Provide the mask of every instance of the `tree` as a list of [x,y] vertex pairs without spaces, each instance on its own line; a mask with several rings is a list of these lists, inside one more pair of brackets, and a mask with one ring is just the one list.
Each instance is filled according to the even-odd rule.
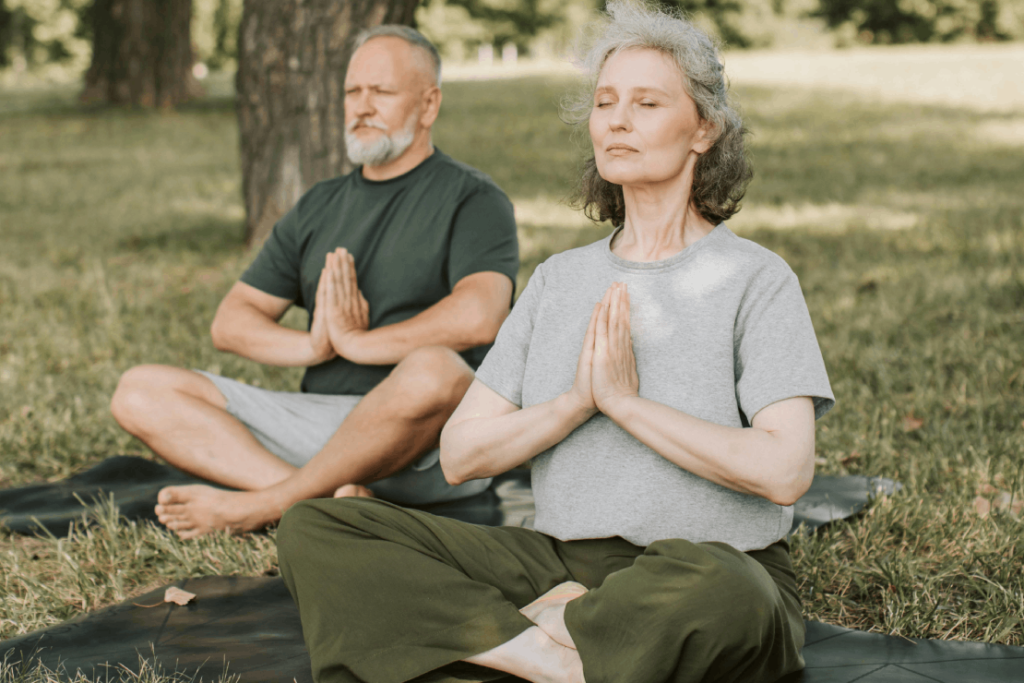
[[316,182],[350,171],[344,147],[344,79],[355,35],[364,28],[385,23],[412,24],[417,0],[245,0],[240,28],[236,84],[246,222],[246,243],[256,244],[268,235],[275,222]]
[[170,107],[178,105],[199,94],[201,90],[192,75],[193,58],[190,26],[193,0],[96,0],[92,10],[93,34],[94,38],[91,64],[86,74],[83,100],[148,107]]

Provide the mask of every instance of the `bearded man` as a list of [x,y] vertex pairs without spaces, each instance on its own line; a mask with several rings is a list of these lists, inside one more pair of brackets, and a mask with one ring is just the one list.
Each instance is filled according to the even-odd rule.
[[[422,504],[466,497],[485,490],[489,479],[451,487],[440,470],[437,446],[441,429],[460,401],[510,308],[518,265],[518,247],[512,207],[507,197],[486,175],[441,153],[430,140],[441,102],[440,59],[435,47],[414,29],[386,24],[360,34],[345,79],[345,142],[354,172],[315,185],[277,224],[259,254],[222,301],[210,330],[215,347],[269,365],[307,367],[299,393],[268,391],[205,372],[153,365],[133,367],[122,376],[111,403],[116,421],[173,466],[236,491],[201,485],[167,487],[160,492],[156,512],[161,522],[185,539],[220,529],[243,533],[274,523],[294,502],[322,496],[377,496],[402,504]],[[286,328],[278,322],[292,304],[309,311],[308,332]]]

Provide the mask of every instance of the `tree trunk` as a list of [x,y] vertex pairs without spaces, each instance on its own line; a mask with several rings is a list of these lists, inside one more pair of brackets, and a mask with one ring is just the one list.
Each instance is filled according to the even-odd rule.
[[412,24],[417,0],[245,0],[239,33],[237,85],[237,110],[239,122],[247,244],[259,244],[269,233],[275,222],[316,182],[350,171],[344,144],[344,79],[355,35],[364,28],[385,23]]
[[190,29],[192,0],[96,0],[92,10],[94,37],[92,61],[85,78],[85,88],[81,96],[82,101],[97,101],[146,107],[174,107],[201,93],[201,89],[192,75],[193,56]]

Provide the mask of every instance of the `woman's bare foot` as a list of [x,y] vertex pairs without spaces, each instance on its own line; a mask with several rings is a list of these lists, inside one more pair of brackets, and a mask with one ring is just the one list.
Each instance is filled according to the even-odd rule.
[[464,661],[506,672],[535,683],[585,683],[582,662],[577,651],[563,646],[556,642],[540,628],[532,627],[505,643],[485,652],[468,658]]
[[556,642],[565,647],[576,649],[575,644],[565,625],[564,614],[566,604],[586,593],[588,589],[581,584],[572,581],[559,584],[518,611],[538,626]]
[[351,497],[364,497],[371,498],[375,497],[374,493],[371,490],[364,486],[356,484],[347,484],[338,488],[333,495],[334,498]]
[[244,492],[228,491],[204,485],[167,486],[158,493],[158,504],[155,509],[159,521],[184,539],[190,539],[218,530],[225,530],[231,533],[243,533],[260,529],[280,518],[280,512],[258,492]]

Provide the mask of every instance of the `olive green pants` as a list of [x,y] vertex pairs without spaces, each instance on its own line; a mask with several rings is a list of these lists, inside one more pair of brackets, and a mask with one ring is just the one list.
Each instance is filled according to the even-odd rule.
[[618,538],[564,542],[526,528],[474,526],[373,499],[308,500],[291,508],[282,519],[277,536],[281,572],[298,608],[317,683],[402,683],[424,675],[430,682],[494,680],[498,672],[469,665],[446,666],[505,643],[534,624],[517,611],[559,583],[576,580],[592,590],[566,605],[565,622],[582,658],[586,683],[732,682],[767,683],[804,666],[800,653],[805,631],[786,543],[781,541],[764,550],[742,553],[725,544],[662,540],[643,548]]

